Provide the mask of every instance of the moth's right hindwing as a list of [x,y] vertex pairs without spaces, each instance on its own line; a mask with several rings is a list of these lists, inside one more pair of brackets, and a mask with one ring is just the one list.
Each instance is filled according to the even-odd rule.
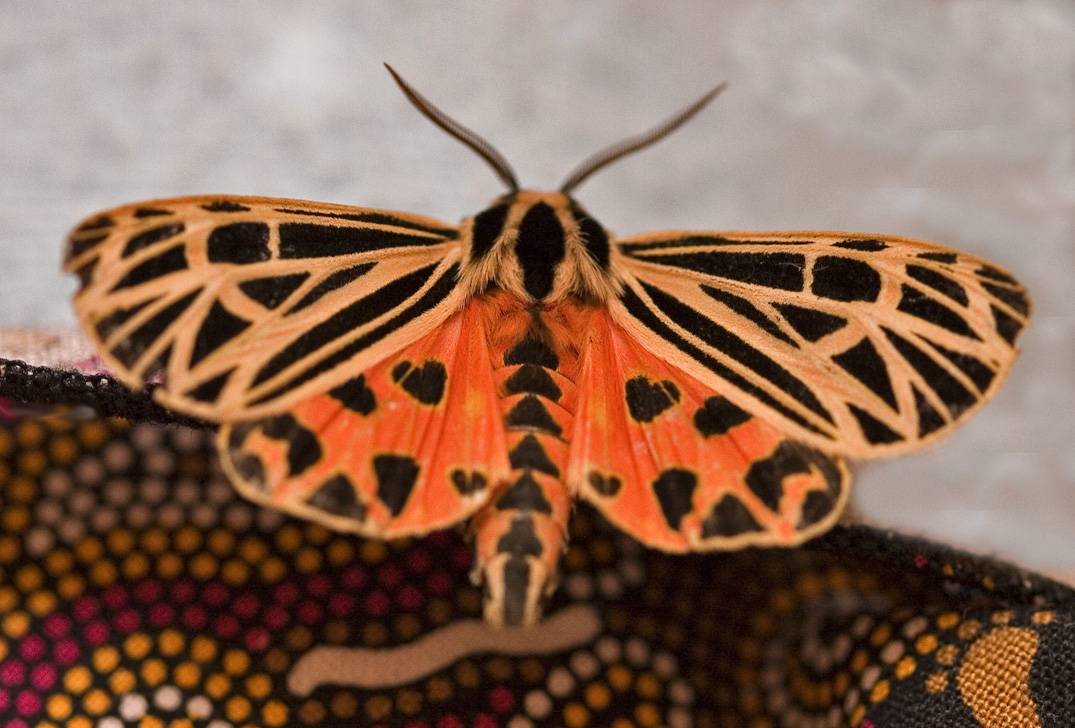
[[462,258],[459,228],[420,216],[340,205],[271,198],[203,196],[133,204],[99,214],[81,224],[69,238],[64,267],[78,276],[83,286],[73,299],[77,315],[111,371],[129,386],[138,387],[157,375],[164,378],[157,395],[166,406],[214,421],[235,421],[274,414],[337,385],[430,331],[462,306],[463,296],[456,283]]

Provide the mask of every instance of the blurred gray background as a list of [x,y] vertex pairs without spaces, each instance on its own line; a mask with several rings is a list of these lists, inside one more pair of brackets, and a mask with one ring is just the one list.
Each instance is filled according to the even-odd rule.
[[528,186],[551,186],[588,153],[649,126],[724,79],[732,85],[719,101],[676,136],[590,180],[577,195],[605,225],[624,234],[660,228],[861,230],[927,238],[996,260],[1027,284],[1035,301],[1035,320],[1022,340],[1024,353],[998,399],[942,446],[926,454],[858,467],[856,507],[869,520],[1003,556],[1075,581],[1075,251],[1075,8],[1069,0],[906,2],[527,2],[474,3],[234,2],[3,2],[0,18],[0,325],[71,325],[71,282],[58,274],[61,241],[71,225],[89,212],[131,200],[209,192],[275,195],[387,207],[456,220],[477,210],[502,189],[483,163],[411,110],[380,65],[388,60],[427,96],[499,146]]

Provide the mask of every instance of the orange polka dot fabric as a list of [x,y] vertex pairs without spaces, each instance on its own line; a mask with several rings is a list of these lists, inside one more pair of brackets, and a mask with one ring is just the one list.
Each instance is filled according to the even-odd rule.
[[6,728],[158,726],[404,726],[408,728],[643,727],[914,726],[1075,726],[1075,594],[1059,584],[995,563],[867,528],[843,528],[800,549],[683,557],[646,550],[584,508],[575,519],[562,583],[542,625],[527,631],[496,631],[481,622],[481,591],[468,579],[473,557],[463,535],[451,530],[388,545],[341,534],[252,505],[237,496],[219,470],[207,431],[99,418],[84,410],[34,411],[9,405],[0,428],[0,718]]

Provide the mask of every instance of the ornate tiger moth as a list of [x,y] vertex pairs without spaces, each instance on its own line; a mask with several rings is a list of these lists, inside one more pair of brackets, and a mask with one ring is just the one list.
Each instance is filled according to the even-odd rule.
[[871,458],[918,449],[947,433],[994,394],[1017,354],[1015,343],[1031,312],[1025,291],[1011,275],[985,260],[925,242],[888,236],[833,232],[660,232],[616,238],[572,197],[579,184],[603,166],[666,136],[711,102],[723,85],[649,133],[624,141],[586,160],[555,193],[520,189],[510,165],[489,144],[444,114],[388,69],[419,111],[488,161],[509,189],[486,209],[454,226],[413,214],[287,199],[206,195],[131,204],[92,216],[70,234],[65,268],[82,279],[74,309],[112,371],[132,388],[160,376],[159,401],[178,411],[220,423],[218,441],[226,472],[242,495],[343,531],[384,539],[420,534],[470,519],[489,623],[532,625],[554,586],[572,498],[583,498],[644,545],[675,552],[796,545],[834,524],[849,494],[846,458]]

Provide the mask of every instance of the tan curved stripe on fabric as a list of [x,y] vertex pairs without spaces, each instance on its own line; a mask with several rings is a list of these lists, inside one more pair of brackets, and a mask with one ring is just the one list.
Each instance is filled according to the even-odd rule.
[[1029,686],[1030,669],[1038,646],[1038,636],[1032,629],[1006,627],[992,630],[974,642],[967,650],[957,678],[958,686],[964,701],[984,728],[1043,728]]
[[468,655],[478,653],[496,653],[508,655],[552,654],[592,641],[599,633],[602,626],[596,609],[587,605],[573,605],[549,616],[533,627],[514,629],[493,628],[481,620],[462,620],[454,622],[413,643],[397,647],[380,649],[337,647],[316,647],[301,657],[290,671],[287,680],[289,691],[305,696],[324,684],[345,685],[369,689],[384,688],[411,683],[443,668]]

